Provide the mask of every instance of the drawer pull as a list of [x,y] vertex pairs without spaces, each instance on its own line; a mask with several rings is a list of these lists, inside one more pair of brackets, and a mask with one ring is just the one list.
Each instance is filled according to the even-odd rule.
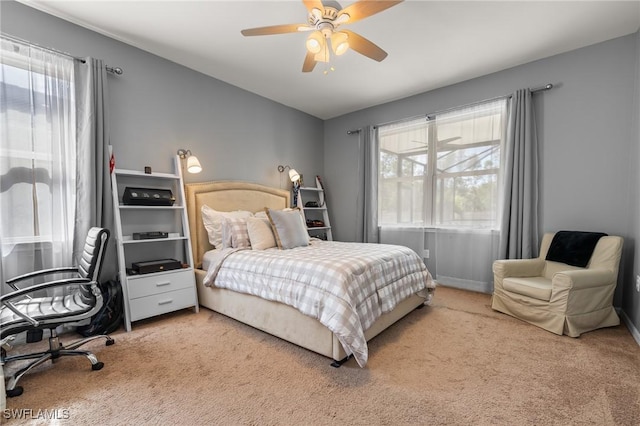
[[158,287],[169,285],[172,283],[169,281],[165,281],[163,282],[157,282],[156,285]]
[[171,299],[167,299],[169,300],[160,301],[159,300],[158,305],[163,305],[170,304],[174,301]]

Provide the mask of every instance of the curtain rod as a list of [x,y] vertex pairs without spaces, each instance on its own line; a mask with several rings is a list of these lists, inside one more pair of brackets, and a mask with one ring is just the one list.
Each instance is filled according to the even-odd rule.
[[552,89],[555,86],[551,83],[549,83],[545,85],[540,87],[535,88],[531,88],[529,89],[531,93],[535,93]]
[[[510,94],[473,102],[463,105],[453,107],[437,111],[432,113],[426,114],[422,114],[415,116],[393,121],[383,123],[372,126],[375,128],[386,125],[400,123],[406,121],[411,121],[423,117],[428,120],[433,118],[433,116],[451,111],[457,109],[464,108],[483,103],[497,100],[502,99],[508,99],[513,96]],[[549,90],[555,87],[553,83],[548,83],[542,86],[534,88],[529,88],[529,91],[533,94]]]
[[[432,116],[455,110],[488,102],[495,101],[501,99],[509,99],[513,96],[510,94],[508,95],[504,95],[482,100],[463,105],[450,108],[438,111],[434,113],[428,114],[426,116],[427,119],[432,119]],[[534,88],[527,88],[533,94],[552,89],[555,86],[551,83],[548,83],[543,86],[538,87]]]
[[[17,43],[19,43],[31,45],[41,49],[50,51],[59,54],[66,56],[74,60],[78,61],[82,63],[86,63],[85,59],[84,59],[56,49],[25,40],[19,38],[2,32],[1,35],[5,38]],[[105,64],[105,68],[107,72],[118,75],[122,75],[124,71],[121,67],[112,67]]]

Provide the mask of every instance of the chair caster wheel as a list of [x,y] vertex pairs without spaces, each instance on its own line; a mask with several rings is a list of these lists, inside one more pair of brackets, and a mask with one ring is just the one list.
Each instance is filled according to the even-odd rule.
[[110,346],[114,344],[115,342],[115,340],[113,339],[108,339],[106,342],[106,346]]
[[11,398],[12,397],[16,397],[22,395],[23,391],[23,388],[20,386],[16,386],[15,388],[10,390],[6,390],[6,396]]
[[92,364],[92,370],[97,371],[97,370],[101,370],[104,366],[104,363],[102,362],[97,362],[96,364]]

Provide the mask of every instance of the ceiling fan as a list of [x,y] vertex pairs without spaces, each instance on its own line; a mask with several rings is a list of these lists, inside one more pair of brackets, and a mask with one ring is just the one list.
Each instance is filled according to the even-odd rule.
[[356,22],[387,9],[403,1],[383,1],[361,0],[343,9],[336,1],[333,1],[309,0],[302,0],[308,11],[308,23],[298,24],[288,24],[254,28],[242,30],[241,33],[245,36],[269,35],[311,31],[306,42],[307,52],[302,68],[302,72],[309,72],[313,70],[317,62],[329,62],[330,56],[330,45],[334,55],[342,55],[350,48],[363,55],[379,62],[385,59],[387,55],[385,51],[370,41],[354,32],[344,29],[339,29],[340,25]]

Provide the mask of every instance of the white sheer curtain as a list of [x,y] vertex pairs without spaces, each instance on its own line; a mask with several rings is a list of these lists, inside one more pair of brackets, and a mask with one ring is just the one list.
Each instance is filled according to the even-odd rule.
[[75,206],[76,144],[74,69],[74,62],[72,58],[39,48],[3,35],[1,39],[0,74],[0,245],[2,259],[0,273],[3,285],[5,280],[18,274],[38,269],[70,265],[72,260]]
[[411,248],[422,257],[426,257],[425,251],[428,247],[425,230],[430,224],[431,217],[430,198],[432,193],[429,163],[431,132],[430,122],[423,116],[380,126],[377,133],[378,141],[378,149],[373,153],[379,170],[371,178],[377,179],[377,206],[373,206],[378,210],[377,220],[379,228],[379,242],[389,244],[398,244]]
[[488,293],[492,291],[492,263],[498,257],[500,212],[500,184],[502,172],[501,156],[504,146],[506,122],[507,100],[503,98],[461,108],[436,116],[434,128],[437,140],[436,164],[435,237],[435,277],[438,282],[446,285]]
[[506,124],[507,98],[500,98],[379,127],[377,157],[378,165],[377,180],[379,241],[383,243],[400,244],[411,248],[424,258],[433,276],[442,284],[486,292],[491,292],[492,273],[491,264],[497,257],[499,241],[500,211],[501,158]]

